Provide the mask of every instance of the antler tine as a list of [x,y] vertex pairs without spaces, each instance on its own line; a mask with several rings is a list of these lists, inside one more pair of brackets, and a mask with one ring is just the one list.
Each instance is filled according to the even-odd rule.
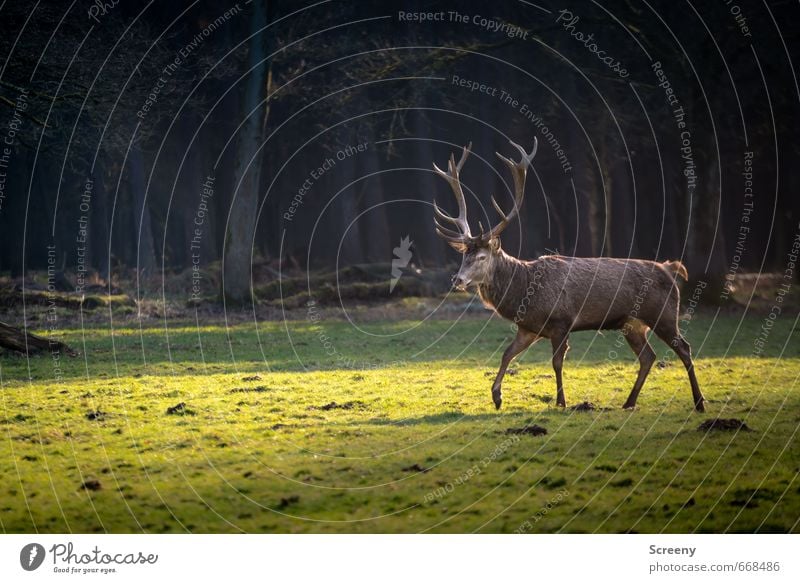
[[453,237],[461,237],[460,233],[444,226],[434,217],[434,223],[436,228],[443,233],[448,236]]
[[[434,211],[437,218],[453,223],[457,226],[463,239],[471,237],[471,234],[467,219],[467,212],[466,203],[460,180],[459,173],[463,166],[471,150],[471,141],[469,145],[464,147],[459,161],[456,165],[455,159],[452,153],[448,162],[448,168],[447,172],[443,171],[434,163],[433,165],[434,171],[445,179],[452,189],[458,205],[458,217],[453,217],[443,212],[434,201]],[[443,236],[442,232],[438,231],[441,236]],[[453,233],[447,229],[443,230]]]
[[455,236],[446,234],[451,231],[442,230],[442,229],[436,226],[435,230],[438,236],[450,242],[459,243],[464,243],[466,238],[459,234]]
[[522,158],[519,163],[525,162],[526,168],[531,162],[537,153],[538,147],[538,138],[535,136],[532,150],[529,155],[524,148],[518,144],[517,144],[510,140],[511,145],[515,147],[521,154]]
[[461,170],[467,158],[471,151],[472,142],[469,142],[468,146],[464,146],[462,151],[462,155],[456,169],[459,171]]
[[488,238],[497,237],[518,214],[523,200],[524,195],[525,181],[527,169],[535,155],[538,149],[538,139],[534,137],[534,144],[530,154],[527,153],[523,147],[513,142],[509,142],[521,153],[521,158],[519,162],[515,162],[497,153],[497,156],[508,166],[511,171],[515,187],[514,202],[512,209],[509,213],[505,213],[501,208],[494,197],[492,197],[493,206],[502,217],[501,221],[489,231]]

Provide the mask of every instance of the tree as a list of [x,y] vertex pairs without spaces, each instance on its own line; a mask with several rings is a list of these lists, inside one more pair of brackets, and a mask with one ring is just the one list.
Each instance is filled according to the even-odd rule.
[[268,60],[264,29],[268,22],[266,2],[257,1],[252,4],[253,12],[250,22],[250,38],[247,65],[249,72],[241,101],[243,114],[247,116],[237,136],[235,149],[234,190],[227,223],[223,262],[222,294],[227,301],[237,304],[244,303],[252,299],[251,280],[251,260],[253,251],[257,211],[260,191],[261,149],[264,129],[268,118],[268,81],[271,64]]

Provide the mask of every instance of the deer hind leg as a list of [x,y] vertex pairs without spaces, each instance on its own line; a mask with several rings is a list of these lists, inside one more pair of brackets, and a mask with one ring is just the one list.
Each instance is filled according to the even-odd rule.
[[513,359],[532,344],[537,339],[536,335],[528,331],[518,328],[517,334],[514,340],[504,353],[501,361],[501,365],[499,369],[492,387],[492,396],[496,409],[500,409],[502,402],[502,381],[509,365]]
[[566,354],[569,349],[568,339],[569,333],[564,332],[555,334],[551,338],[551,342],[553,349],[552,365],[556,376],[557,390],[557,396],[556,405],[562,407],[566,407],[566,403],[563,389],[562,374],[563,362]]
[[638,320],[629,320],[623,328],[623,334],[627,342],[639,360],[640,366],[637,378],[635,382],[632,390],[627,400],[623,406],[624,409],[631,409],[635,407],[641,389],[657,357],[655,352],[647,339],[648,326]]
[[705,400],[702,394],[695,374],[690,345],[680,334],[676,323],[660,321],[654,329],[655,333],[667,344],[672,348],[684,364],[688,374],[692,391],[693,400],[696,411],[701,412],[705,412],[704,403]]

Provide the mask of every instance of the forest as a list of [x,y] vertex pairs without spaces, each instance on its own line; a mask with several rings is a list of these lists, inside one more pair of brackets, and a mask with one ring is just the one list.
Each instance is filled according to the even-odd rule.
[[250,265],[301,270],[390,261],[401,238],[411,237],[415,264],[427,268],[456,261],[431,229],[432,201],[449,204],[431,167],[471,141],[475,155],[463,174],[474,216],[494,220],[489,194],[510,202],[509,180],[493,153],[507,151],[508,141],[541,144],[519,224],[506,235],[505,248],[527,259],[546,253],[684,260],[691,276],[720,289],[729,273],[778,269],[798,228],[796,160],[797,78],[788,52],[797,40],[794,29],[775,35],[771,27],[797,9],[789,2],[777,2],[770,13],[693,3],[661,9],[623,1],[557,11],[510,1],[487,10],[483,2],[341,2],[321,7],[296,1],[225,5],[199,1],[189,5],[158,3],[141,12],[137,3],[120,3],[91,15],[65,10],[58,2],[41,2],[31,14],[24,2],[5,7],[0,105],[6,122],[0,196],[0,271],[14,278],[54,263],[61,273],[91,275],[97,282],[184,273],[183,294],[202,284],[204,295],[220,295],[219,265],[226,254],[227,295],[242,302],[249,298],[249,283],[265,275]]

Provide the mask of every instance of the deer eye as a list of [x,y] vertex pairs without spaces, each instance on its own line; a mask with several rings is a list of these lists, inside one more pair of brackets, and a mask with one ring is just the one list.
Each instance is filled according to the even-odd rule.
[[484,255],[480,256],[479,256],[476,258],[480,261],[484,261],[486,258],[486,256]]

